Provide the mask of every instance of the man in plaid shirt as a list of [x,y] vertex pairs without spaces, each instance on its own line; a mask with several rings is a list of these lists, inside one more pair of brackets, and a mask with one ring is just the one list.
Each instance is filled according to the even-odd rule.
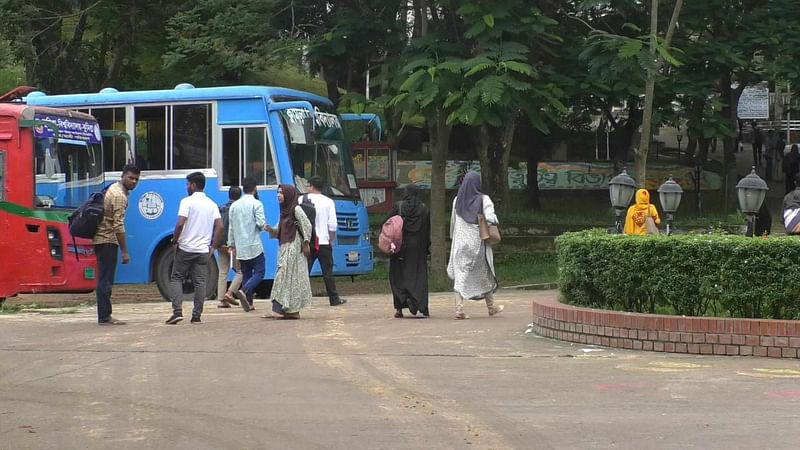
[[104,196],[104,218],[99,225],[93,241],[98,271],[96,294],[98,321],[99,325],[122,325],[126,323],[112,317],[111,296],[117,262],[117,252],[121,250],[122,264],[128,264],[130,260],[126,239],[124,222],[128,201],[129,192],[135,188],[139,180],[140,174],[140,169],[134,165],[125,165],[123,169],[120,181],[108,187]]

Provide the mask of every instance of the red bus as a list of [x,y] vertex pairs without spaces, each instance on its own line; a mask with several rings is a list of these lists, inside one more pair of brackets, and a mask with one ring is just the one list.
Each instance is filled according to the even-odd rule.
[[0,302],[19,293],[42,293],[91,292],[95,287],[96,263],[90,240],[72,238],[68,229],[67,218],[74,209],[93,192],[103,187],[102,140],[100,129],[93,117],[79,112],[11,103],[0,103]]

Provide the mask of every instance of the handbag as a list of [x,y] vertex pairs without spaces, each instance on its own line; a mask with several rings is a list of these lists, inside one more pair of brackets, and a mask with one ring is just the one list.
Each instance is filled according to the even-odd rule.
[[497,225],[487,223],[484,214],[478,214],[478,218],[479,232],[480,238],[485,241],[490,245],[494,245],[498,244],[501,240],[500,232]]
[[648,235],[659,235],[660,231],[658,227],[655,223],[653,217],[648,215],[645,221],[645,223],[646,231]]

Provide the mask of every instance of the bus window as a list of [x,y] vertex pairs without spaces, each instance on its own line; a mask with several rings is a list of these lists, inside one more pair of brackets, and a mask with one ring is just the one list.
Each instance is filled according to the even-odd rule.
[[166,114],[168,106],[157,106],[155,107],[134,107],[135,133],[136,165],[143,170],[166,170],[166,164]]
[[6,171],[5,162],[5,152],[0,152],[0,201],[5,201],[5,169]]
[[199,105],[176,105],[172,107],[172,169],[199,169],[211,167],[211,143],[210,139],[211,129],[211,113],[209,104]]
[[57,145],[52,138],[38,137],[35,147],[44,149],[44,173],[37,173],[36,182],[35,203],[37,207],[75,208],[88,197],[90,193],[96,191],[103,182],[102,153],[100,144],[89,144],[83,141],[60,139]]
[[222,129],[223,184],[227,186],[236,185],[241,185],[244,177],[254,177],[259,185],[278,185],[278,178],[271,150],[266,135],[266,127],[247,127],[245,128],[226,128]]
[[241,128],[223,128],[222,132],[222,177],[224,186],[241,186],[240,172],[241,164],[240,152],[241,132]]
[[[126,157],[128,144],[118,136],[107,136],[103,138],[103,144],[105,171],[121,171],[124,166],[127,162]],[[125,108],[92,108],[91,113],[97,120],[102,130],[114,130],[124,132],[126,131],[126,120]]]

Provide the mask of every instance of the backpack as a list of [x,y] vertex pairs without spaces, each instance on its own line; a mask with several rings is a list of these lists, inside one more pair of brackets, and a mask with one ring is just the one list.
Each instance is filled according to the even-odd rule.
[[400,202],[398,209],[398,214],[389,218],[382,226],[378,241],[378,248],[384,253],[392,255],[399,252],[402,246],[403,238],[403,231],[404,221],[400,213],[402,206],[402,202]]
[[69,230],[74,239],[76,237],[91,239],[96,235],[99,226],[104,217],[104,196],[107,188],[101,191],[92,193],[68,218]]
[[[93,239],[104,217],[104,195],[110,185],[102,190],[91,194],[68,218],[68,227],[76,250],[77,246],[75,239],[77,237],[89,239]],[[75,259],[79,259],[77,250]]]
[[[311,236],[309,240],[310,244],[317,248],[317,237],[316,233],[315,224],[316,210],[314,205],[310,199],[307,194],[302,196],[302,202],[299,202],[299,206],[301,207],[303,211],[306,215],[311,224]],[[301,228],[298,225],[298,230],[302,234]]]

